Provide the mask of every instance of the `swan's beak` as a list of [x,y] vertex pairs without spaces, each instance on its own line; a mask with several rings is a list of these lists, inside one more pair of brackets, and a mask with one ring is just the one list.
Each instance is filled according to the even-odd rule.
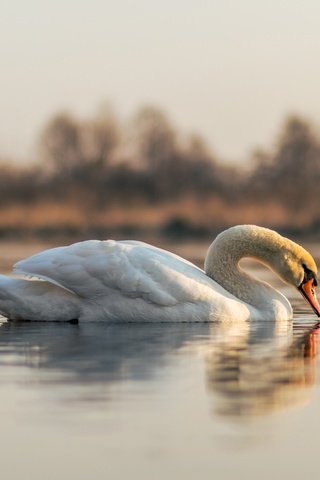
[[314,285],[314,279],[311,278],[305,282],[300,283],[302,284],[298,287],[299,290],[309,303],[314,311],[317,315],[319,318],[320,316],[320,306],[316,296]]

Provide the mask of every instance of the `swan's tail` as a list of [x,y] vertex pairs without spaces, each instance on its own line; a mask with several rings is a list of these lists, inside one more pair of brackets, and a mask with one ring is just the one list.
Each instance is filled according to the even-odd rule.
[[14,280],[4,275],[0,275],[0,315],[2,315],[8,318],[12,317],[11,316],[10,314],[13,310],[13,298],[12,293],[14,285]]
[[67,291],[45,281],[32,281],[21,279],[14,279],[0,274],[0,314],[9,319],[14,320],[25,320],[62,321],[79,319],[79,302],[77,297]]

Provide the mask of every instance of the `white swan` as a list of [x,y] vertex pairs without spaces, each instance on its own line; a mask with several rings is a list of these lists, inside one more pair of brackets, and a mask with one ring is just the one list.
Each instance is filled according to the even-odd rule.
[[272,269],[287,283],[297,287],[309,302],[316,314],[320,317],[320,306],[316,298],[314,288],[317,284],[317,267],[311,255],[299,245],[269,229],[250,225],[241,225],[229,229],[221,233],[210,246],[205,262],[205,271],[174,254],[141,242],[133,241],[100,241],[94,240],[77,243],[70,246],[50,249],[39,253],[17,263],[14,268],[15,273],[38,277],[38,280],[15,279],[0,275],[0,313],[10,319],[58,321],[202,321],[237,319],[285,320],[292,318],[292,309],[288,300],[279,292],[269,285],[246,274],[238,264],[242,257],[253,257]]

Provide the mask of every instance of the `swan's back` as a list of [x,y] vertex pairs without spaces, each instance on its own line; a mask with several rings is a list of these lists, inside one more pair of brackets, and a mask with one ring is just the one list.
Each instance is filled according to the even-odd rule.
[[[15,265],[14,272],[38,277],[69,291],[87,301],[86,316],[90,308],[95,316],[97,304],[109,318],[116,318],[120,315],[127,318],[139,317],[143,320],[152,318],[166,320],[185,320],[178,316],[186,314],[199,319],[202,313],[201,303],[210,303],[217,294],[222,298],[226,296],[230,299],[235,298],[213,281],[199,268],[175,254],[138,241],[105,241],[91,240],[64,247],[60,247],[47,250],[19,262]],[[168,312],[164,307],[176,307]],[[159,307],[156,311],[154,307]]]

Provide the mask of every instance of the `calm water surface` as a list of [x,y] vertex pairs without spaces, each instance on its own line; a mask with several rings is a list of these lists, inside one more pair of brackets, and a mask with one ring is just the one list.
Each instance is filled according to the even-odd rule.
[[[294,323],[214,324],[129,324],[125,325],[89,324],[72,325],[37,323],[10,323],[0,318],[0,379],[1,473],[7,479],[119,479],[234,479],[264,479],[277,478],[300,479],[304,476],[319,474],[318,455],[320,439],[320,390],[317,372],[319,368],[318,347],[318,330],[313,327],[317,319],[295,291],[283,285],[268,271],[248,262],[247,267],[280,288],[291,300],[296,311]],[[4,245],[0,246],[0,266],[3,273],[17,259],[39,250],[39,246]],[[202,249],[192,246],[180,252],[192,260],[202,258]],[[320,252],[312,244],[309,249],[316,255]]]

